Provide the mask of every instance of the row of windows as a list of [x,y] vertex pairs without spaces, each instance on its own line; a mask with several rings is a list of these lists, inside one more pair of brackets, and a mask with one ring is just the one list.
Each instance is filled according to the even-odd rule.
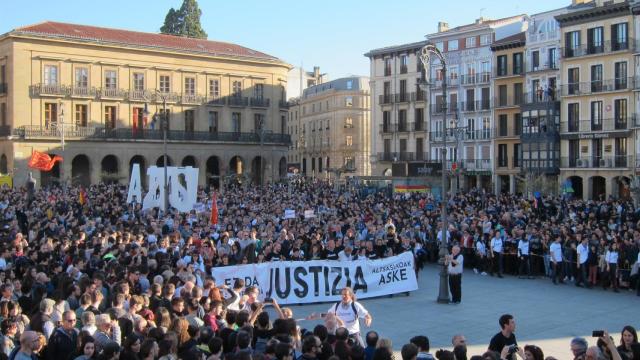
[[479,42],[479,46],[486,46],[490,45],[492,38],[491,34],[485,34],[478,37],[473,36],[461,39],[455,39],[446,41],[447,47],[445,50],[445,42],[436,42],[436,48],[442,52],[449,51],[456,51],[460,49],[460,44],[464,41],[464,48],[475,48]]
[[[400,64],[399,73],[404,74],[408,73],[409,67],[409,55],[404,54],[399,56],[399,66]],[[387,56],[384,60],[384,75],[389,77],[392,73],[393,63],[393,58]],[[416,56],[416,72],[421,72],[425,69],[419,57]]]
[[[310,160],[311,164],[311,172],[316,172],[316,160],[317,162],[317,169],[318,173],[323,172],[323,162],[324,164],[324,170],[329,171],[331,162],[329,156],[324,159],[320,157],[316,158],[312,157]],[[343,161],[343,165],[347,168],[356,169],[356,164],[354,157],[346,156]],[[306,174],[308,169],[307,168],[307,159],[303,157],[302,162],[302,172]],[[296,162],[298,158],[296,155]]]
[[[59,85],[60,79],[58,66],[54,65],[44,65],[44,85],[53,86]],[[89,70],[85,67],[76,67],[74,73],[74,86],[78,88],[85,88],[89,87]],[[104,70],[104,87],[107,89],[118,89],[118,83],[117,72],[114,70]],[[145,73],[137,72],[133,74],[132,82],[134,91],[145,91]],[[186,95],[196,95],[196,77],[184,77],[183,92]],[[165,93],[171,92],[171,75],[159,75],[159,91]],[[216,79],[209,79],[208,84],[209,97],[220,97],[220,80]],[[231,96],[241,96],[243,89],[242,81],[236,80],[232,81]],[[253,87],[253,96],[257,98],[264,98],[264,84],[255,84]]]
[[[145,119],[143,107],[133,107],[132,112],[133,126],[141,129],[147,127],[151,129],[160,129],[160,125],[148,117]],[[45,103],[44,108],[45,128],[55,127],[60,119],[59,104],[55,103]],[[88,105],[81,104],[74,105],[73,120],[76,126],[87,126],[88,122]],[[105,128],[112,129],[116,128],[117,110],[117,106],[104,106],[103,111],[103,119]],[[191,132],[195,131],[196,114],[195,110],[183,110],[184,122],[184,130]],[[219,128],[220,113],[217,111],[208,111],[208,127],[210,132],[217,132]],[[242,114],[239,112],[233,112],[231,118],[231,132],[241,132],[242,126]],[[265,127],[266,116],[263,114],[254,114],[254,131],[259,131]],[[281,115],[281,131],[283,134],[286,126],[286,117]],[[161,109],[158,115],[164,115],[163,109]],[[167,108],[167,114],[171,117],[171,111]],[[0,112],[2,111],[4,103],[0,104]]]
[[[628,66],[626,61],[619,62],[614,62],[614,75],[615,79],[624,80],[626,81],[628,74]],[[590,65],[590,74],[591,82],[603,81],[603,64]],[[579,83],[580,81],[580,68],[576,67],[568,68],[568,84]]]
[[[309,107],[310,111],[310,114],[323,111],[326,111],[330,109],[329,101],[326,101],[323,109],[322,102],[314,103]],[[351,96],[346,96],[344,99],[344,106],[347,107],[353,107],[354,102],[353,101],[353,97]],[[302,108],[302,115],[306,115],[307,113],[307,107],[310,105],[303,105]]]

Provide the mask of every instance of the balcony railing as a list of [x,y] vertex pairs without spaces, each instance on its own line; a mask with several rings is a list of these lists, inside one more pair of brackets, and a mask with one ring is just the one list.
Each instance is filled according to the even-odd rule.
[[522,127],[521,125],[519,126],[509,126],[503,127],[499,126],[494,129],[494,135],[496,138],[503,137],[513,137],[520,136],[522,133]]
[[[148,140],[156,140],[161,141],[163,138],[163,132],[158,129],[141,129],[125,128],[107,129],[103,127],[93,127],[65,126],[64,133],[66,139],[106,140],[104,139],[131,140],[141,139]],[[221,132],[168,130],[167,135],[167,139],[177,141],[198,141],[258,143],[261,142],[260,135],[255,132],[241,133],[243,132]],[[40,126],[25,126],[14,129],[13,134],[23,139],[46,138],[59,138],[61,129],[55,126],[55,123],[48,127]],[[283,144],[290,145],[291,139],[289,134],[269,133],[265,133],[263,141],[265,143]]]
[[[460,83],[460,79],[456,76],[457,77],[452,77],[448,78],[446,82],[448,87],[451,86],[458,86]],[[433,78],[430,82],[430,88],[432,89],[441,88],[443,83],[442,79],[438,80],[433,80]]]
[[412,128],[411,124],[405,121],[406,122],[401,122],[397,124],[396,125],[397,132],[410,132]]
[[380,132],[383,133],[392,133],[396,131],[396,124],[392,124],[386,123],[388,124],[380,124]]
[[466,112],[483,111],[491,110],[491,101],[488,99],[484,100],[466,101],[460,103],[460,109],[462,112]]
[[406,93],[399,93],[395,94],[395,102],[398,103],[408,102],[410,101],[410,97],[409,93],[405,92]]
[[577,82],[561,85],[561,96],[572,96],[587,95],[597,93],[628,90],[632,89],[636,86],[634,77],[625,77],[621,78],[602,80],[596,80],[588,82]]
[[290,108],[290,104],[285,100],[279,100],[279,107],[282,109],[288,109]]
[[209,96],[205,98],[205,101],[207,105],[211,105],[222,106],[226,104],[226,100],[224,97],[216,96]]
[[[431,141],[438,142],[442,142],[444,133],[441,131],[433,131],[429,132],[429,140]],[[451,132],[447,131],[446,141],[454,143],[453,142],[457,141],[455,135]]]
[[505,68],[506,67],[494,67],[494,69],[493,73],[495,78],[515,76],[524,76],[525,72],[524,63],[520,64],[517,68],[514,68],[511,64]]
[[384,76],[390,76],[392,72],[390,66],[386,66],[384,69]]
[[408,70],[408,66],[406,65],[401,65],[400,68],[400,74],[406,74]]
[[557,61],[550,61],[552,62],[546,61],[548,62],[541,62],[537,65],[533,66],[535,65],[531,62],[526,63],[526,72],[528,73],[532,73],[551,70],[559,70],[559,62]]
[[549,88],[544,89],[540,89],[532,92],[525,92],[523,96],[524,98],[524,104],[545,103],[552,102],[560,100],[557,93],[557,90]]
[[71,90],[71,96],[80,97],[92,98],[96,97],[98,91],[94,88],[84,87],[72,87]]
[[418,121],[413,123],[414,127],[413,130],[417,132],[426,131],[428,131],[427,123],[424,121]]
[[411,93],[411,100],[414,101],[426,101],[427,98],[426,93],[425,91],[417,91]]
[[523,93],[518,96],[499,96],[495,98],[493,103],[495,108],[512,107],[516,107],[522,105],[524,102],[525,97]]
[[[387,162],[408,161],[412,161],[416,160],[416,152],[381,152],[377,154],[377,162]],[[423,153],[420,153],[420,158],[422,158],[418,160],[423,160]]]
[[600,131],[606,131],[625,130],[630,129],[630,125],[635,119],[635,114],[633,114],[631,118],[621,119],[608,119],[588,120],[562,121],[560,131],[563,133],[585,132]]
[[560,167],[563,168],[615,168],[627,168],[635,165],[632,155],[616,155],[614,156],[583,156],[571,158],[569,157],[562,157]]
[[466,159],[464,160],[463,161],[463,165],[465,170],[474,171],[482,170],[484,171],[488,170],[492,170],[492,168],[491,159]]
[[392,104],[394,99],[394,98],[393,94],[385,94],[383,95],[379,95],[379,102],[381,105],[386,104]]
[[201,96],[198,95],[194,93],[188,94],[184,93],[181,95],[180,102],[183,104],[198,104],[202,103]]
[[583,44],[573,47],[566,47],[561,49],[561,52],[564,58],[573,58],[591,55],[601,54],[628,50],[637,48],[635,39],[628,39],[625,41],[613,41],[609,40],[598,44]]
[[[430,107],[431,114],[442,114],[444,113],[443,104],[441,103],[434,103],[436,104],[431,104]],[[451,103],[447,104],[447,113],[450,114],[454,114],[458,112],[459,108],[458,103],[449,104]]]
[[6,94],[8,91],[8,84],[6,83],[0,83],[0,95]]
[[28,88],[30,88],[30,92],[32,96],[66,96],[70,94],[70,90],[68,86],[62,85],[54,85],[36,84],[38,85],[33,85]]
[[492,132],[491,129],[472,129],[474,130],[469,130],[464,132],[464,138],[462,138],[466,141],[485,140],[491,139]]
[[251,107],[255,107],[268,108],[270,105],[270,99],[262,97],[252,97],[250,100]]
[[229,106],[238,107],[244,107],[248,106],[248,102],[249,102],[247,97],[231,96],[227,98],[227,102]]
[[480,72],[482,73],[470,74],[465,74],[460,76],[460,82],[463,86],[464,85],[488,84],[490,82],[491,78],[491,73],[489,72]]
[[559,171],[560,163],[560,159],[521,159],[522,164],[520,168],[526,169],[529,171],[548,173],[556,173]]
[[131,101],[151,101],[154,97],[154,93],[148,90],[130,90],[129,93],[128,99]]
[[123,90],[124,89],[110,88],[101,88],[98,94],[99,98],[119,99],[123,99],[127,97],[127,91]]

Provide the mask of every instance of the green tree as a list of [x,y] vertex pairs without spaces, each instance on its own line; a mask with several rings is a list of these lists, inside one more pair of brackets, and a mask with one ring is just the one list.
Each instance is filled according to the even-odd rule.
[[207,35],[205,31],[202,28],[200,21],[202,13],[198,5],[197,0],[183,0],[182,6],[177,10],[171,8],[166,15],[164,25],[160,28],[161,33],[166,34],[193,38],[206,39]]

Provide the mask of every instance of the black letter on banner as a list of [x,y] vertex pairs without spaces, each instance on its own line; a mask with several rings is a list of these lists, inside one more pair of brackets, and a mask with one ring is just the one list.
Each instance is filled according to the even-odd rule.
[[275,273],[275,288],[277,296],[281,299],[285,299],[289,296],[290,288],[290,271],[289,267],[285,268],[285,290],[281,292],[280,285],[280,268],[276,266]]
[[346,285],[347,287],[351,287],[351,280],[349,275],[350,275],[349,271],[350,271],[349,267],[344,267],[344,271],[346,280]]
[[303,267],[296,267],[294,270],[294,279],[297,284],[302,288],[302,290],[296,289],[295,288],[294,292],[299,298],[305,298],[308,292],[308,286],[305,281],[301,276],[306,276],[307,272],[305,268]]
[[361,289],[362,289],[364,293],[366,293],[368,289],[367,283],[366,283],[361,266],[357,266],[354,278],[355,282],[353,289],[354,291],[355,292]]
[[308,271],[314,275],[314,294],[315,296],[319,296],[319,277],[318,279],[319,274],[322,270],[322,267],[318,266],[312,266],[308,268]]
[[269,298],[270,298],[273,292],[273,268],[271,268],[270,271],[270,276],[269,287],[266,293],[266,297]]
[[332,290],[332,295],[340,295],[341,291],[337,289],[337,286],[342,278],[341,273],[342,272],[340,267],[332,267],[331,270],[332,273],[336,273],[337,275],[333,283]]
[[330,296],[329,287],[329,268],[327,267],[323,267],[324,280],[325,286],[325,296]]

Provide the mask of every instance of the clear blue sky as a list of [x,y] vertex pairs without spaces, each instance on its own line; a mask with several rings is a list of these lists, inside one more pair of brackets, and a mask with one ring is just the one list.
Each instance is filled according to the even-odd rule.
[[[201,22],[210,39],[235,43],[276,56],[293,65],[303,64],[309,70],[316,64],[333,79],[349,75],[369,75],[369,60],[362,55],[370,49],[422,40],[425,34],[435,32],[439,21],[447,21],[452,27],[472,22],[481,15],[494,19],[523,13],[532,14],[570,5],[571,0],[528,0],[524,1],[466,0],[449,1],[419,0],[394,1],[384,0],[327,0],[315,1],[293,0],[238,0],[232,1],[210,0],[198,0],[203,13]],[[158,32],[170,7],[179,7],[183,0],[116,0],[98,1],[76,0],[0,0],[3,9],[0,18],[0,33],[5,33],[17,27],[48,20],[126,29],[149,32]]]

